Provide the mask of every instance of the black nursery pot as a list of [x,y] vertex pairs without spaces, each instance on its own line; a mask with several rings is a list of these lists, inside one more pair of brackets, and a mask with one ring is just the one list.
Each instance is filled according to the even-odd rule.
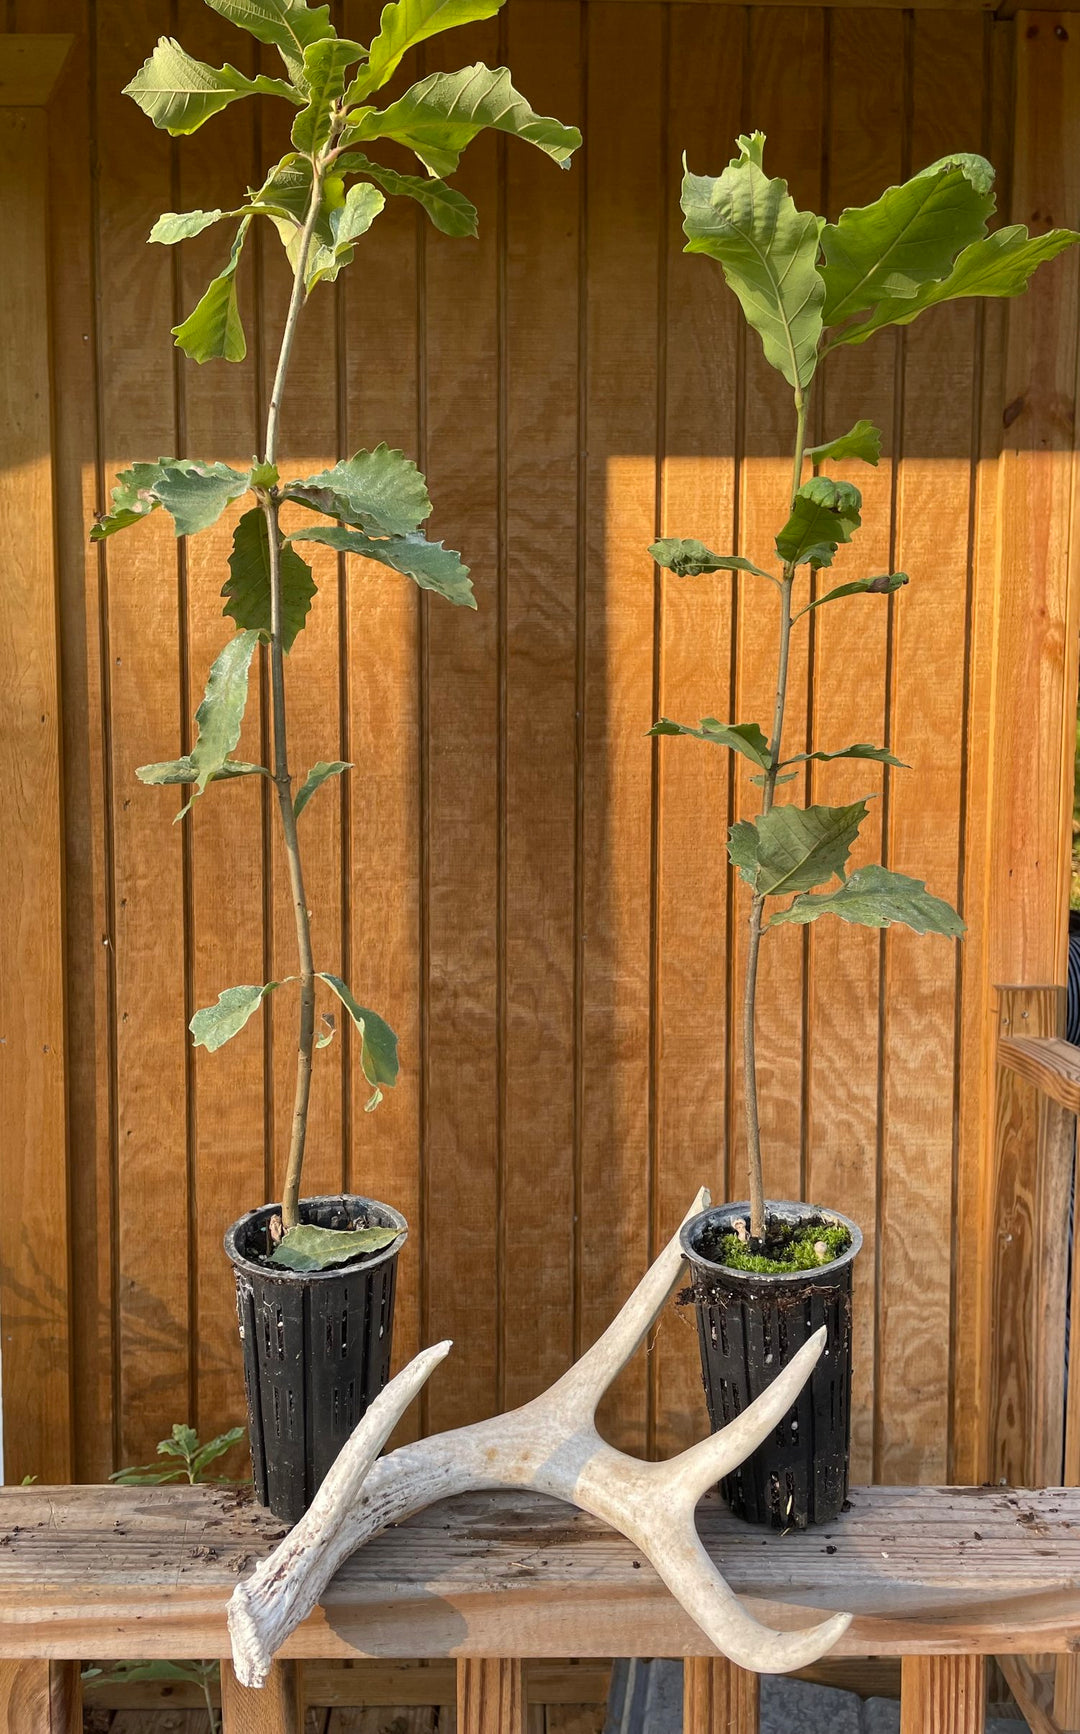
[[243,1348],[254,1486],[257,1500],[290,1525],[303,1515],[346,1439],[389,1378],[397,1259],[408,1232],[406,1219],[387,1205],[360,1196],[342,1195],[301,1200],[301,1223],[346,1230],[356,1224],[398,1229],[395,1241],[362,1263],[304,1274],[257,1262],[270,1250],[269,1224],[281,1206],[267,1205],[242,1217],[227,1232],[224,1246],[234,1267],[239,1325]]
[[802,1528],[834,1519],[846,1501],[849,1459],[852,1328],[852,1269],[863,1239],[857,1224],[835,1211],[792,1202],[769,1203],[768,1217],[796,1225],[815,1219],[848,1229],[852,1242],[839,1258],[814,1270],[777,1274],[748,1273],[714,1262],[704,1250],[717,1233],[731,1230],[735,1218],[749,1219],[748,1204],[731,1204],[706,1210],[683,1225],[681,1243],[692,1270],[704,1384],[712,1429],[717,1431],[743,1412],[822,1325],[827,1329],[826,1345],[806,1386],[773,1435],[743,1464],[719,1484],[734,1515],[779,1529]]

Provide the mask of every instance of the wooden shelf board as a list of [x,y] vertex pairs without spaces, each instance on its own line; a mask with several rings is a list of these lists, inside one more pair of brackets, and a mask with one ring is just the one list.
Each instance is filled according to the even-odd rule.
[[[699,1531],[736,1591],[777,1626],[801,1626],[835,1610],[858,1610],[837,1655],[1053,1652],[1080,1641],[1080,1490],[853,1489],[850,1510],[830,1528],[783,1536],[738,1524],[712,1495],[699,1508]],[[307,1658],[490,1655],[541,1657],[701,1654],[703,1638],[629,1542],[590,1517],[544,1497],[472,1495],[436,1506],[378,1538],[348,1561],[318,1609],[292,1637],[284,1654]],[[0,1657],[214,1657],[227,1651],[225,1606],[233,1584],[282,1536],[282,1526],[232,1490],[204,1488],[27,1487],[0,1490]]]

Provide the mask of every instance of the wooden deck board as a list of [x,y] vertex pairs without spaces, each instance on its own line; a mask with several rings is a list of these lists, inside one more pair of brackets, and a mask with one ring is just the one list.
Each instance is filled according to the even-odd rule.
[[[827,1530],[781,1536],[741,1526],[710,1495],[698,1511],[701,1535],[738,1593],[779,1625],[801,1625],[826,1610],[857,1609],[857,1617],[837,1655],[1050,1652],[1080,1642],[1080,1490],[854,1489],[849,1511]],[[297,1657],[515,1655],[520,1657],[701,1654],[701,1636],[630,1543],[592,1518],[541,1496],[474,1495],[433,1507],[357,1553],[337,1577],[320,1608],[291,1639],[285,1653]],[[281,1525],[232,1491],[202,1488],[29,1488],[0,1491],[0,1657],[218,1656],[226,1649],[225,1607],[232,1585],[281,1536]]]

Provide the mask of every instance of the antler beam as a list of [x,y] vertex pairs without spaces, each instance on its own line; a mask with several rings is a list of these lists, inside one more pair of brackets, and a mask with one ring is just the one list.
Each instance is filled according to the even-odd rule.
[[[512,1412],[407,1445],[379,1460],[379,1452],[399,1418],[452,1345],[446,1341],[424,1351],[390,1382],[358,1424],[302,1520],[232,1595],[228,1612],[235,1670],[243,1685],[262,1685],[276,1651],[313,1608],[344,1559],[379,1532],[439,1500],[464,1491],[522,1487],[560,1498],[608,1522],[636,1545],[713,1646],[743,1669],[779,1673],[811,1664],[833,1647],[852,1617],[839,1614],[810,1629],[783,1633],[764,1626],[742,1607],[698,1539],[693,1514],[703,1492],[746,1459],[784,1416],[807,1381],[825,1343],[824,1328],[809,1340],[763,1394],[728,1426],[675,1458],[655,1464],[630,1457],[605,1444],[595,1429],[595,1412],[602,1396],[645,1337],[680,1277],[682,1256],[677,1234],[647,1272],[610,1326],[587,1353],[541,1396]],[[693,1215],[710,1202],[703,1190],[688,1214]]]

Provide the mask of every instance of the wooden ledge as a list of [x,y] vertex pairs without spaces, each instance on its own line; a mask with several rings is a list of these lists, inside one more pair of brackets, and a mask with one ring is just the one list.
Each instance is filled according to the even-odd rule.
[[39,34],[0,33],[0,107],[39,108],[48,103],[55,88],[74,40],[70,34],[43,35]]
[[1033,1084],[1044,1094],[1074,1114],[1080,1114],[1080,1049],[1059,1037],[999,1037],[997,1063]]
[[[701,1535],[735,1590],[777,1625],[801,1626],[832,1610],[854,1610],[857,1618],[836,1655],[1047,1652],[1080,1645],[1080,1490],[869,1488],[853,1490],[850,1510],[830,1528],[782,1536],[738,1524],[711,1495],[698,1510]],[[524,1658],[701,1654],[703,1638],[629,1542],[590,1517],[541,1496],[472,1495],[436,1506],[369,1544],[338,1574],[321,1608],[294,1634],[284,1654],[312,1659],[508,1655]],[[234,1491],[211,1488],[25,1488],[0,1489],[0,1658],[217,1657],[227,1652],[225,1606],[233,1585],[282,1535],[282,1526]]]

